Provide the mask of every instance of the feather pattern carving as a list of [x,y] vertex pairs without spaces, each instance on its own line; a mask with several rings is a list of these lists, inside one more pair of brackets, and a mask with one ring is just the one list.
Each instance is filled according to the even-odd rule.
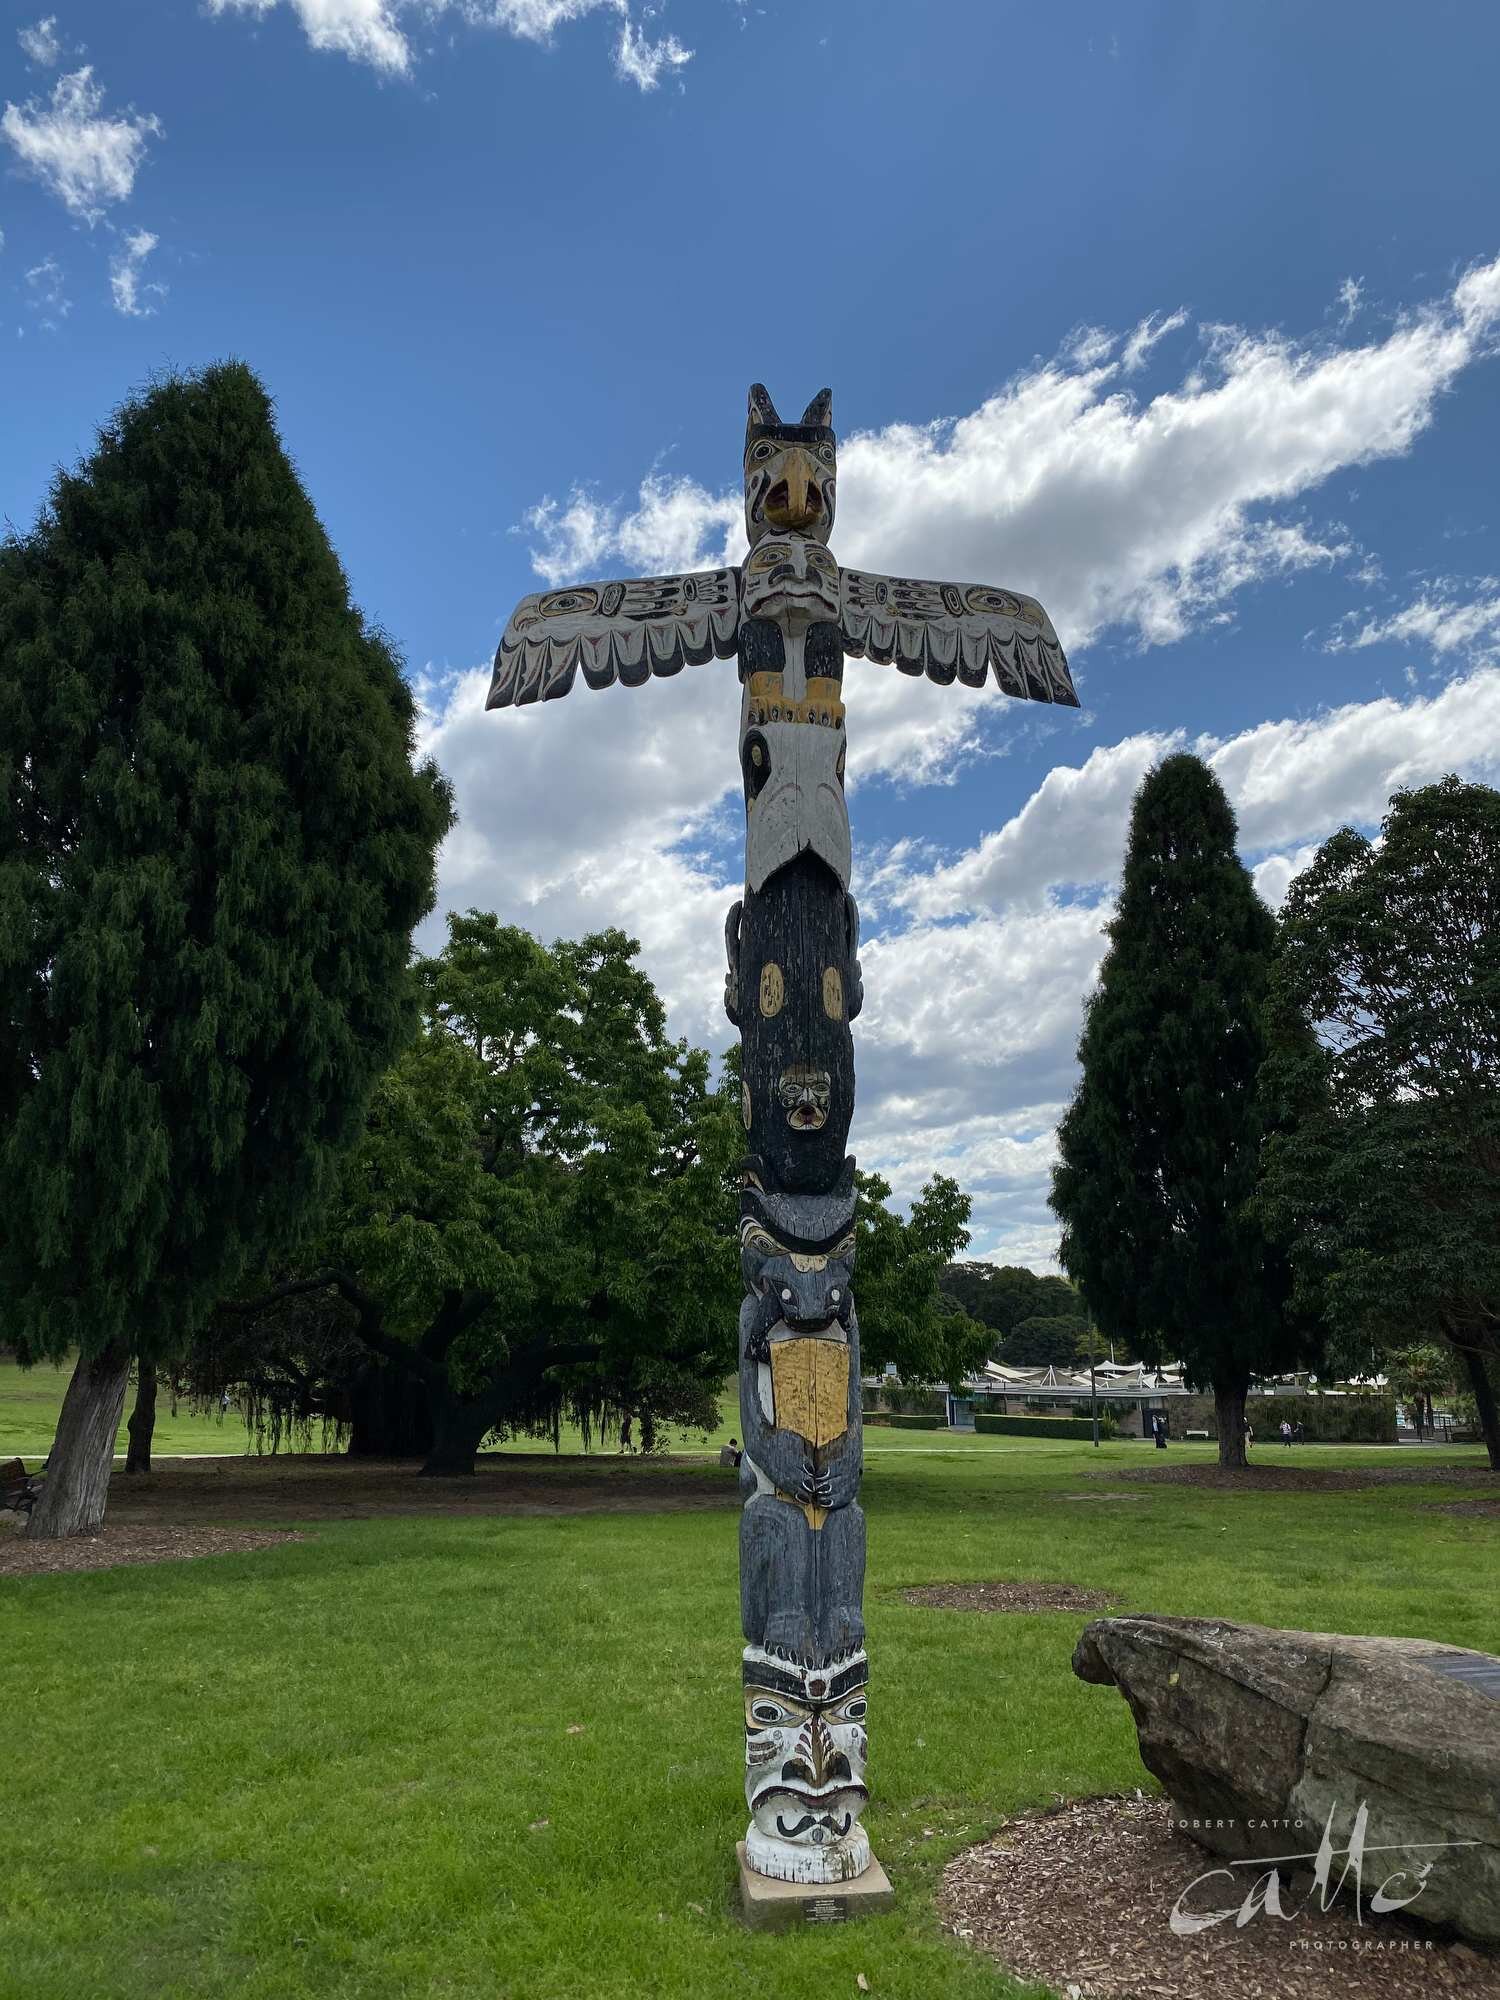
[[966,585],[882,576],[845,568],[840,571],[841,639],[845,652],[946,684],[957,679],[973,687],[983,686],[988,669],[1002,692],[1016,697],[1079,706],[1067,662],[1050,619],[1035,599],[986,585]]
[[580,669],[589,686],[599,688],[618,681],[630,686],[736,654],[740,609],[740,573],[737,567],[682,575],[580,585],[529,595],[516,605],[498,646],[486,708],[495,709],[559,698],[569,692]]

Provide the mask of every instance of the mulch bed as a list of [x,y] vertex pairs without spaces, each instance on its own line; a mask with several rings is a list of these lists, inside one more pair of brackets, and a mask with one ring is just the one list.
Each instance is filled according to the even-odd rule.
[[[1190,1883],[1223,1863],[1172,1827],[1169,1801],[1136,1797],[1087,1800],[1016,1818],[999,1836],[958,1856],[944,1872],[938,1903],[948,1929],[1023,1978],[1042,1981],[1079,2000],[1134,2000],[1147,1995],[1173,2000],[1362,2000],[1494,1999],[1500,1992],[1500,1952],[1435,1940],[1395,1917],[1357,1919],[1348,1889],[1323,1913],[1315,1889],[1305,1910],[1309,1883],[1281,1877],[1280,1917],[1262,1911],[1238,1929],[1232,1919],[1192,1936],[1178,1937],[1169,1926],[1170,1912]],[[1184,1910],[1204,1913],[1239,1904],[1263,1870],[1240,1867],[1231,1882],[1219,1876],[1184,1899]]]
[[907,1588],[900,1593],[904,1600],[915,1605],[961,1611],[996,1613],[1027,1613],[1060,1610],[1079,1611],[1105,1610],[1121,1601],[1112,1593],[1037,1580],[997,1580],[984,1582],[940,1584]]
[[1398,1465],[1333,1468],[1298,1465],[1288,1455],[1271,1464],[1254,1459],[1246,1468],[1232,1469],[1201,1463],[1102,1468],[1085,1472],[1084,1476],[1157,1484],[1272,1491],[1341,1491],[1392,1485],[1452,1485],[1485,1489],[1500,1496],[1500,1475],[1485,1466],[1406,1463]]
[[212,1524],[299,1523],[327,1520],[434,1516],[549,1515],[594,1512],[652,1512],[739,1506],[738,1476],[701,1460],[605,1454],[569,1457],[519,1453],[481,1453],[473,1476],[436,1479],[417,1477],[418,1460],[353,1459],[341,1454],[284,1454],[222,1458],[157,1458],[151,1476],[129,1476],[117,1467],[111,1482],[105,1528],[194,1528]]
[[122,1526],[107,1518],[100,1536],[34,1541],[26,1539],[20,1523],[11,1533],[0,1528],[0,1576],[91,1571],[257,1550],[307,1539],[294,1532],[260,1529]]
[[1462,1516],[1500,1519],[1500,1498],[1438,1503],[1429,1503],[1433,1511]]

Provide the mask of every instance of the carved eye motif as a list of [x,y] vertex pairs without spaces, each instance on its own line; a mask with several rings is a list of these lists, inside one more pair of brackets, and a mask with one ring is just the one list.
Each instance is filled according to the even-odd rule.
[[777,448],[773,442],[763,438],[757,442],[750,451],[749,456],[752,461],[764,461],[773,456]]

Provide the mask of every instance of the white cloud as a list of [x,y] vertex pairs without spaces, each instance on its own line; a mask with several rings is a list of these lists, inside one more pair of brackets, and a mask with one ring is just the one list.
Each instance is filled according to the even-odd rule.
[[[340,53],[387,73],[405,74],[411,66],[411,48],[395,17],[402,0],[289,0],[310,45],[315,50]],[[206,0],[209,13],[242,12],[262,16],[273,10],[279,0]]]
[[129,197],[150,136],[160,135],[162,128],[157,118],[128,111],[121,117],[103,113],[103,88],[95,82],[89,65],[58,79],[47,104],[30,99],[23,107],[7,102],[0,120],[0,132],[21,163],[75,214],[93,226],[108,205]]
[[1341,313],[1339,324],[1341,329],[1348,327],[1362,308],[1364,293],[1364,282],[1349,276],[1341,282],[1338,297]]
[[1378,615],[1369,612],[1349,614],[1326,642],[1326,650],[1337,652],[1362,649],[1380,643],[1413,643],[1425,646],[1439,657],[1455,652],[1484,657],[1493,655],[1500,642],[1500,579],[1485,576],[1464,587],[1449,579],[1436,580],[1399,611]]
[[66,295],[64,274],[55,257],[50,255],[25,273],[28,309],[37,313],[42,330],[55,331],[71,310],[71,301]]
[[[469,27],[493,29],[536,44],[548,44],[557,29],[600,12],[620,19],[614,54],[616,74],[647,92],[657,87],[663,74],[677,73],[694,53],[670,33],[653,40],[631,15],[629,0],[287,0],[312,48],[339,53],[389,75],[408,75],[416,65],[417,53],[403,23],[411,17],[425,25],[448,13]],[[219,15],[235,12],[267,16],[282,0],[205,0],[210,14]]]
[[41,68],[52,68],[61,59],[62,47],[57,31],[56,16],[46,16],[30,27],[23,27],[17,31],[17,40],[29,63]]
[[624,80],[634,82],[643,93],[657,88],[663,73],[674,74],[690,62],[693,52],[670,33],[652,42],[643,29],[626,17],[622,22],[615,52],[616,73]]
[[158,245],[159,237],[145,229],[126,234],[120,249],[110,262],[110,281],[112,301],[116,310],[125,316],[141,318],[153,315],[158,308],[152,300],[165,295],[167,288],[161,282],[141,283],[141,274],[145,259]]
[[[1124,384],[1124,363],[1107,360],[1112,337],[1086,328],[1060,357],[1022,372],[965,417],[853,434],[842,443],[836,552],[848,563],[896,573],[992,581],[1039,595],[1073,652],[1106,628],[1122,628],[1147,645],[1176,642],[1250,585],[1344,559],[1354,553],[1342,529],[1312,526],[1294,508],[1334,473],[1406,452],[1430,423],[1438,397],[1492,348],[1500,309],[1499,259],[1469,271],[1447,296],[1406,315],[1383,339],[1357,345],[1293,340],[1278,332],[1201,326],[1205,356],[1178,385],[1142,402]],[[732,545],[738,495],[652,475],[633,509],[584,502],[583,534],[558,533],[538,551],[549,578],[624,561],[655,570],[715,563]],[[1125,342],[1126,356],[1165,332],[1176,316],[1142,322]]]
[[1136,373],[1144,365],[1151,351],[1160,341],[1186,324],[1188,317],[1187,308],[1179,308],[1159,320],[1154,312],[1139,323],[1125,342],[1121,352],[1121,367],[1126,374]]
[[533,568],[549,585],[578,579],[603,566],[625,562],[645,573],[720,566],[741,559],[745,546],[742,499],[732,494],[713,495],[691,479],[667,480],[653,473],[641,482],[635,506],[627,510],[618,503],[599,502],[587,489],[575,487],[565,504],[546,498],[525,513],[522,528],[540,539],[528,549]]

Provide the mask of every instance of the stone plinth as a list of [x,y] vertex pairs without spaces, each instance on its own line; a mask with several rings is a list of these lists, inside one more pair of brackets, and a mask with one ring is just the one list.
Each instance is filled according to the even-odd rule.
[[747,1863],[745,1842],[737,1843],[742,1911],[745,1923],[752,1929],[784,1929],[807,1923],[839,1923],[890,1910],[894,1905],[894,1892],[882,1865],[873,1856],[861,1875],[844,1882],[826,1884],[802,1883],[772,1879],[754,1872]]

